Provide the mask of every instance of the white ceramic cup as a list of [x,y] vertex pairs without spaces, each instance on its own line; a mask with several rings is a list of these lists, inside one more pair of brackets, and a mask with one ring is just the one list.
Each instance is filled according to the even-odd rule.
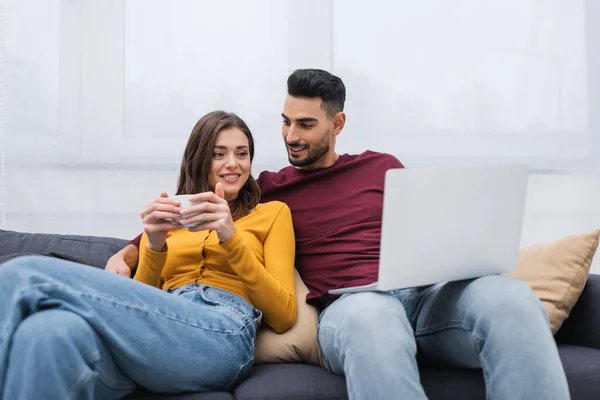
[[[197,204],[203,202],[198,202],[198,203],[189,201],[191,200],[189,199],[195,195],[191,195],[187,194],[189,195],[177,195],[171,196],[168,198],[177,200],[180,204],[180,208],[183,209],[189,208],[192,204]],[[196,222],[184,225],[184,227],[189,228],[199,225],[202,222]],[[193,213],[195,214],[190,214],[185,216],[185,218],[189,218],[193,216],[198,215],[198,213]],[[178,222],[184,218],[182,217],[178,218],[176,218],[175,221]]]

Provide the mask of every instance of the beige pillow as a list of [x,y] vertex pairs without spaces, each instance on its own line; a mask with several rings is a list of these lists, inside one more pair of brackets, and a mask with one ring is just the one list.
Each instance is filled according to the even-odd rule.
[[254,362],[258,364],[265,363],[304,363],[317,365],[321,365],[320,361],[321,357],[320,350],[317,341],[317,330],[319,313],[315,307],[306,303],[306,297],[309,291],[298,273],[295,269],[294,273],[297,308],[297,316],[296,323],[288,330],[280,334],[274,332],[264,325],[259,330],[257,334],[257,340],[255,348],[255,358]]
[[521,249],[519,256],[518,268],[515,272],[508,274],[524,281],[528,284],[542,302],[549,317],[552,333],[556,333],[568,316],[582,293],[589,274],[590,267],[599,242],[600,230],[591,232],[570,236],[556,242],[531,246]]

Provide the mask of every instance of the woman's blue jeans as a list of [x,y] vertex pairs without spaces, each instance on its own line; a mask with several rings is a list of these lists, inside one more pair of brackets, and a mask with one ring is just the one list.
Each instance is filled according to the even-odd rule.
[[230,292],[200,284],[190,284],[167,292],[103,270],[49,257],[28,256],[17,258],[0,265],[0,399],[114,399],[124,397],[138,387],[161,393],[217,391],[228,390],[247,375],[252,365],[257,327],[262,314],[244,299]]

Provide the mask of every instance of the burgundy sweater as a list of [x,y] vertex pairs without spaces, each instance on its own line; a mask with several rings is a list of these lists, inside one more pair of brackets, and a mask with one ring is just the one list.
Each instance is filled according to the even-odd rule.
[[[335,288],[369,284],[377,281],[382,217],[384,180],[386,170],[404,167],[393,155],[368,151],[359,155],[342,154],[332,167],[316,170],[299,170],[291,166],[276,172],[262,172],[257,180],[262,192],[262,202],[278,200],[285,203],[291,208],[296,240],[296,267],[310,292],[307,297],[308,302],[322,308],[338,296],[328,295],[328,290]],[[130,243],[139,246],[139,236]]]

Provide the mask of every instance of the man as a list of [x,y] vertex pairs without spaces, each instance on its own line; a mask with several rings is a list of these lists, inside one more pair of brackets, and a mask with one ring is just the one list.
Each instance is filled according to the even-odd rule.
[[[278,200],[287,203],[292,212],[297,242],[297,269],[310,291],[307,300],[322,309],[318,331],[318,336],[327,368],[335,374],[345,375],[349,399],[389,399],[392,392],[399,399],[426,399],[419,377],[416,354],[429,361],[465,368],[482,368],[489,398],[494,400],[541,399],[569,399],[569,393],[566,379],[543,307],[527,285],[513,278],[494,276],[415,289],[399,290],[388,293],[357,293],[337,298],[328,294],[329,289],[372,283],[377,279],[385,171],[391,168],[402,168],[402,164],[392,155],[367,151],[359,155],[338,155],[335,151],[336,139],[344,127],[346,119],[344,112],[345,88],[342,80],[323,70],[297,70],[288,79],[288,95],[284,104],[282,133],[291,166],[276,172],[263,172],[258,179],[265,201]],[[130,275],[124,259],[132,266],[136,263],[137,248],[131,245],[112,258],[106,269]]]

